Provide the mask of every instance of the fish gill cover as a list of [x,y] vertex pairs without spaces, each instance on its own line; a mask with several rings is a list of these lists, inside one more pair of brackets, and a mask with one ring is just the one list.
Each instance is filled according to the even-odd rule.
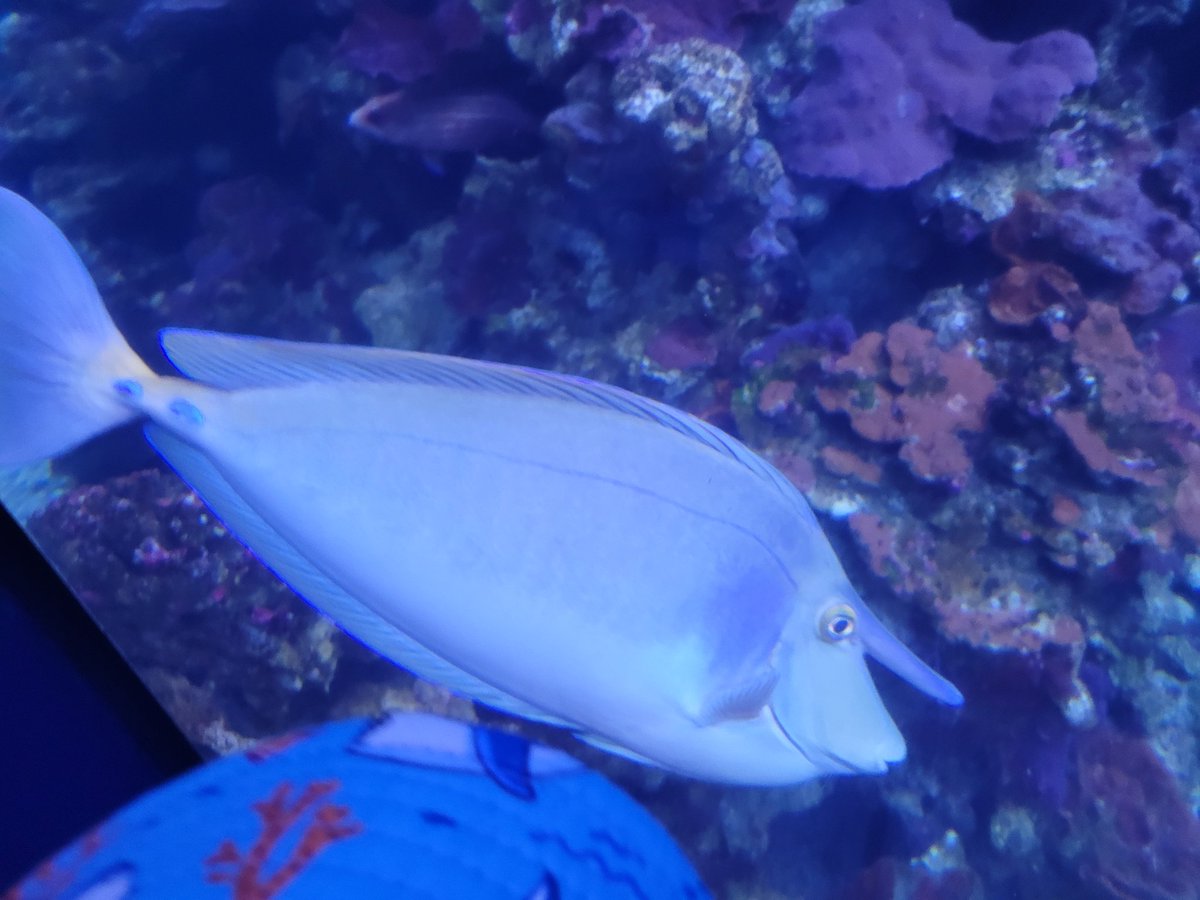
[[[856,587],[906,640],[962,687],[968,703],[957,716],[882,687],[909,739],[909,760],[889,776],[766,790],[728,790],[589,755],[668,825],[719,897],[1197,896],[1200,879],[1200,632],[1194,611],[1200,586],[1200,376],[1197,371],[1200,222],[1200,12],[1187,0],[1055,4],[886,0],[787,4],[517,0],[504,4],[241,0],[51,3],[16,0],[0,23],[0,179],[47,211],[80,249],[122,331],[148,359],[165,324],[446,352],[578,373],[668,401],[736,434],[786,473],[815,507]],[[387,665],[293,600],[171,475],[109,443],[5,487],[6,505],[54,485],[27,527],[196,744],[218,754],[292,725],[408,704],[473,718],[470,704]],[[484,94],[541,123],[531,143],[503,152],[449,134],[457,99]],[[356,108],[403,90],[427,133],[397,140],[346,124]]]

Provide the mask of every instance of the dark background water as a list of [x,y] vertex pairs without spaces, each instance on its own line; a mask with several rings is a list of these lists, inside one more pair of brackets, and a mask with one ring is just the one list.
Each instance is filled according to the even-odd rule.
[[0,546],[4,547],[0,572],[0,750],[0,889],[5,888],[46,857],[140,793],[193,766],[200,758],[10,517],[0,511]]

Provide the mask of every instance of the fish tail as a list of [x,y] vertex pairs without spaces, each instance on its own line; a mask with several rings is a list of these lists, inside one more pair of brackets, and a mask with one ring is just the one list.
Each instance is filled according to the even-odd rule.
[[32,204],[13,192],[0,188],[0,466],[19,465],[60,454],[140,414],[127,399],[128,384],[157,378],[120,335],[81,259],[58,228]]

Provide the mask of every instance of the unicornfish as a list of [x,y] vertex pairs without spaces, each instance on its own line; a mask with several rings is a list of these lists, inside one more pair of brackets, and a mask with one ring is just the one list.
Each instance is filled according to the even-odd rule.
[[393,349],[304,343],[181,329],[160,332],[161,349],[181,375],[158,375],[132,351],[107,313],[95,285],[67,240],[45,216],[18,195],[0,189],[0,466],[53,457],[129,420],[144,419],[147,440],[242,542],[298,594],[376,652],[417,674],[495,709],[568,728],[586,741],[630,758],[697,778],[740,784],[789,784],[825,774],[879,773],[905,757],[905,742],[878,694],[865,660],[868,655],[935,699],[956,706],[962,695],[889,633],[855,593],[807,501],[777,469],[725,432],[667,405],[585,379],[526,368]]

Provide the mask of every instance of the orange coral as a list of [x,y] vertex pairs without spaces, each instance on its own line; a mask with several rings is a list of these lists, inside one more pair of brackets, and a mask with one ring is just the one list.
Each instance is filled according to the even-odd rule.
[[971,462],[960,433],[982,431],[987,404],[998,384],[963,342],[947,351],[937,347],[933,333],[905,321],[890,326],[886,334],[866,333],[854,344],[846,355],[825,363],[825,369],[832,377],[815,392],[818,402],[826,411],[847,413],[852,428],[867,440],[883,443],[902,442],[899,456],[919,479],[962,485],[971,470]]
[[1101,435],[1089,425],[1086,412],[1062,409],[1055,412],[1053,418],[1055,422],[1063,431],[1092,471],[1106,473],[1151,487],[1158,487],[1166,483],[1154,460],[1139,454],[1123,457],[1112,450]]
[[1071,273],[1055,263],[1035,261],[1014,261],[1013,266],[992,284],[988,297],[988,311],[994,319],[1003,324],[1019,326],[1030,325],[1049,311],[1054,319],[1057,310],[1075,310],[1082,307],[1084,300],[1081,290]]
[[1015,196],[1013,210],[992,229],[991,240],[993,251],[1009,260],[1011,267],[991,285],[988,298],[988,311],[994,319],[1003,324],[1018,326],[1029,325],[1045,315],[1049,322],[1078,313],[1083,307],[1084,297],[1074,276],[1063,266],[1043,258],[1048,239],[1053,232],[1056,213],[1047,201],[1033,194],[1021,192]]
[[854,452],[832,445],[827,445],[820,450],[820,458],[826,469],[836,475],[852,477],[869,484],[878,485],[882,478],[882,470],[880,466],[863,458]]
[[1122,320],[1121,313],[1116,307],[1100,302],[1089,302],[1087,306],[1087,315],[1074,330],[1072,360],[1082,369],[1095,375],[1100,383],[1100,404],[1107,414],[1136,418],[1141,421],[1163,423],[1176,419],[1176,387],[1170,375],[1152,372]]

